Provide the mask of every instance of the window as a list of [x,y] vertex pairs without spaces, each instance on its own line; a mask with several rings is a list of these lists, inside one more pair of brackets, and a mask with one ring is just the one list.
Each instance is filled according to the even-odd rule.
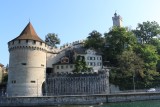
[[34,39],[33,44],[36,44],[36,41]]
[[93,57],[93,60],[95,60],[95,57]]
[[102,60],[101,56],[100,59],[101,60]]
[[28,65],[25,63],[20,63],[23,65]]
[[40,45],[42,45],[42,42],[40,42]]
[[31,83],[35,83],[35,81],[31,81]]
[[88,60],[91,58],[88,56],[87,59]]
[[70,64],[70,68],[73,68],[72,64],[71,66]]
[[26,40],[26,43],[28,43],[28,40]]
[[16,82],[16,80],[12,80],[12,83],[15,84]]
[[63,69],[63,66],[61,66],[61,69]]
[[19,39],[18,43],[20,44],[21,42]]
[[92,57],[90,57],[90,60],[92,60]]
[[59,69],[59,66],[57,66],[57,69]]
[[44,67],[44,64],[41,64],[42,67]]
[[66,68],[68,68],[68,65],[66,65]]
[[97,60],[99,60],[99,57],[97,57]]

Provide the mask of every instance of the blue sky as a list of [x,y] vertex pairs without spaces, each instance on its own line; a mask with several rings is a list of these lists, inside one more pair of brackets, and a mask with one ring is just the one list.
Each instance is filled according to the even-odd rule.
[[49,33],[54,33],[58,34],[58,35],[61,40],[61,46],[65,43],[70,43],[77,40],[81,40],[86,38],[91,31],[96,30],[103,34],[108,31],[111,26],[112,28],[112,17],[116,10],[118,14],[122,16],[123,20],[123,25],[130,27],[133,29],[137,26],[137,23],[141,23],[145,21],[155,21],[160,24],[160,0],[0,0],[0,28],[0,35],[1,39],[0,44],[0,63],[5,65],[9,63],[9,54],[8,49],[7,42],[17,37],[28,23],[29,19],[40,38],[44,40],[46,35]]

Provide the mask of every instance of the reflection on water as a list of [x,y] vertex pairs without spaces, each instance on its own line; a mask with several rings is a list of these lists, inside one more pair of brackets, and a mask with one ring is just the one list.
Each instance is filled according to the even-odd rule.
[[144,101],[130,102],[116,103],[111,103],[96,105],[64,105],[50,106],[36,106],[39,107],[160,107],[160,100],[154,100],[150,101]]
[[[60,106],[59,104],[59,107],[160,107],[160,100],[154,100],[150,101],[144,101],[130,102],[116,103],[109,103],[101,105],[64,105]],[[58,107],[56,106],[49,106],[52,107]]]

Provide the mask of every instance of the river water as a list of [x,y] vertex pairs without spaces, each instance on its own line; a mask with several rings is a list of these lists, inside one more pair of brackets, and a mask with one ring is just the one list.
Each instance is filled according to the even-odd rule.
[[[130,102],[116,103],[110,103],[98,105],[64,105],[60,106],[60,104],[58,107],[160,107],[160,100],[154,100],[150,101],[144,101]],[[56,107],[58,106],[45,106],[48,107]]]

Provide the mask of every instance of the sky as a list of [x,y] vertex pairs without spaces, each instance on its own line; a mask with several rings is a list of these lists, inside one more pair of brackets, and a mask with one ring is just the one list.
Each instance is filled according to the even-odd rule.
[[83,40],[87,38],[89,33],[95,30],[103,34],[109,31],[113,24],[112,19],[115,12],[123,18],[123,27],[129,27],[135,29],[138,23],[149,21],[157,21],[160,25],[160,0],[0,0],[0,38],[1,36],[0,43],[0,61],[5,67],[9,62],[9,56],[8,47],[7,43],[11,40],[20,35],[22,31],[29,22],[30,21],[39,37],[43,40],[48,33],[57,33],[61,41],[61,45],[67,43],[71,43],[78,40]]

